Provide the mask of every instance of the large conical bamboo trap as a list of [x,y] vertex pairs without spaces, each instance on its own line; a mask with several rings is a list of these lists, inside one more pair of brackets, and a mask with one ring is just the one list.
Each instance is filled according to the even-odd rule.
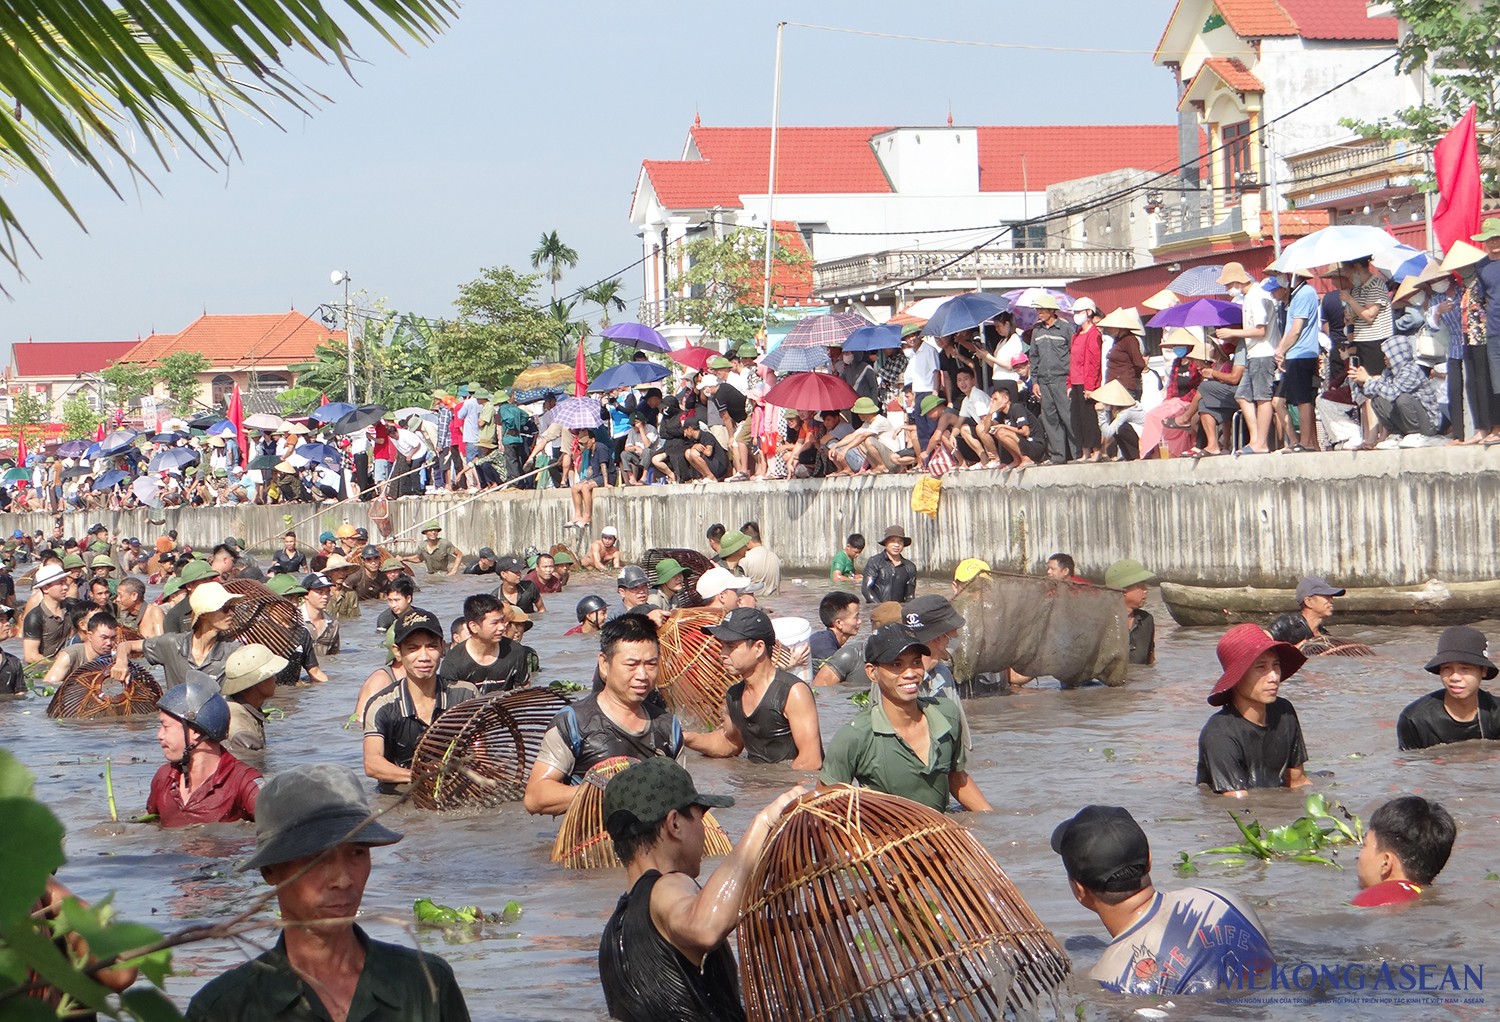
[[739,970],[750,1022],[870,1022],[902,1019],[989,1022],[1036,1009],[1050,1002],[1070,971],[1069,958],[992,858],[969,832],[939,812],[905,799],[865,789],[843,786],[805,794],[779,821],[749,881],[751,896],[738,926]]
[[567,701],[556,693],[534,688],[489,695],[463,702],[440,714],[423,735],[413,755],[411,788],[414,802],[422,808],[444,811],[462,808],[491,806],[520,799],[546,730]]
[[[591,769],[562,819],[550,859],[570,869],[598,869],[620,867],[621,863],[613,850],[613,843],[606,830],[603,815],[603,796],[609,780],[637,761],[628,757],[620,756],[603,760]],[[710,812],[705,812],[704,823],[706,835],[705,857],[726,856],[732,849],[732,843],[722,827]]]
[[672,600],[672,606],[676,608],[689,608],[701,606],[705,602],[697,592],[697,583],[703,574],[714,566],[712,560],[700,552],[690,548],[651,548],[646,551],[641,563],[653,588],[658,584],[656,566],[662,559],[671,558],[683,566],[684,585]]
[[1366,644],[1330,636],[1315,636],[1298,644],[1299,650],[1309,657],[1318,656],[1369,657],[1375,655],[1374,650]]
[[123,683],[110,677],[115,657],[112,652],[81,665],[59,686],[46,710],[47,717],[66,719],[91,719],[118,718],[156,713],[163,691],[149,670],[140,663],[129,662],[128,677]]
[[266,646],[279,656],[287,658],[297,649],[296,629],[301,625],[300,614],[296,605],[291,601],[277,594],[261,583],[246,579],[231,579],[223,583],[226,589],[240,597],[226,605],[231,613],[231,624],[228,634],[229,638],[246,643],[258,643]]
[[[720,642],[703,629],[718,624],[722,616],[718,611],[703,609],[682,609],[674,612],[659,631],[661,657],[658,686],[669,709],[685,723],[709,730],[717,729],[724,720],[724,696],[737,679],[722,664]],[[772,649],[772,660],[778,668],[786,668],[792,653],[778,642]]]
[[989,571],[980,573],[953,598],[953,606],[966,620],[965,630],[953,647],[953,666],[956,679],[967,682],[979,674],[1004,672],[1012,668],[1029,677],[1055,676],[1066,688],[1095,680],[1114,686],[1125,684],[1129,647],[1122,591],[1036,576]]

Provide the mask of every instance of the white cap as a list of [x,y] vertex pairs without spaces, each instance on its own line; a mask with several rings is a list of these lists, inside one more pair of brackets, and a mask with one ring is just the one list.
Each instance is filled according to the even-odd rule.
[[751,580],[742,576],[737,576],[725,568],[717,566],[708,570],[699,578],[696,588],[700,598],[711,600],[727,590],[745,590],[751,586]]
[[619,537],[616,528],[612,526],[606,526],[601,531],[601,536]]
[[715,386],[719,385],[719,380],[717,376],[713,374],[706,374],[698,381],[697,385],[699,389]]

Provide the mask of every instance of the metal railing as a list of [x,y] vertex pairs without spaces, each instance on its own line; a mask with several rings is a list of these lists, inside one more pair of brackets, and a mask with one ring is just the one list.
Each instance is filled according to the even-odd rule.
[[930,279],[935,276],[963,280],[996,281],[1046,279],[1075,279],[1125,271],[1133,266],[1131,250],[1098,248],[1072,249],[1061,248],[1029,249],[994,248],[971,252],[955,250],[886,251],[814,264],[813,279],[815,294],[877,289],[916,279]]

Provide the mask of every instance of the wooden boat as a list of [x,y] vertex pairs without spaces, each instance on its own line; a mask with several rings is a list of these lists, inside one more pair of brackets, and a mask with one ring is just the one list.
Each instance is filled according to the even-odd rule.
[[[1500,616],[1500,580],[1446,583],[1434,579],[1418,585],[1351,588],[1335,602],[1334,624],[1423,625],[1463,624]],[[1160,585],[1161,595],[1176,623],[1188,626],[1222,626],[1246,622],[1268,624],[1273,618],[1297,609],[1295,588],[1279,589],[1248,587],[1226,588],[1194,586],[1165,582]]]

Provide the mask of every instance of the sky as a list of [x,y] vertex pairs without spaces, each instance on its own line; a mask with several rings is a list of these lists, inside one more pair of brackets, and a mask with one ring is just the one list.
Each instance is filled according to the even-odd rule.
[[[123,201],[79,167],[57,168],[88,230],[82,229],[33,182],[16,180],[3,187],[37,250],[0,281],[0,359],[13,341],[128,340],[156,331],[177,332],[202,313],[308,312],[343,299],[329,271],[347,270],[354,286],[397,310],[435,318],[450,317],[458,286],[489,266],[525,267],[542,234],[554,230],[581,258],[560,284],[565,293],[616,273],[640,257],[628,206],[642,159],[678,159],[696,110],[705,125],[766,125],[770,118],[777,21],[891,34],[1064,48],[1069,52],[961,46],[787,27],[784,38],[783,125],[941,124],[951,109],[956,124],[1169,123],[1175,120],[1173,75],[1149,58],[1174,5],[1169,0],[1017,2],[801,2],[781,9],[759,3],[522,4],[469,0],[447,32],[429,46],[396,51],[366,32],[353,32],[362,61],[353,76],[303,57],[289,68],[330,100],[309,117],[285,107],[273,109],[280,127],[239,115],[230,122],[239,152],[226,167],[207,168],[186,152],[149,168],[150,183],[122,180]],[[623,275],[631,319],[642,291],[639,268]],[[353,17],[335,0],[328,7],[352,29]]]

